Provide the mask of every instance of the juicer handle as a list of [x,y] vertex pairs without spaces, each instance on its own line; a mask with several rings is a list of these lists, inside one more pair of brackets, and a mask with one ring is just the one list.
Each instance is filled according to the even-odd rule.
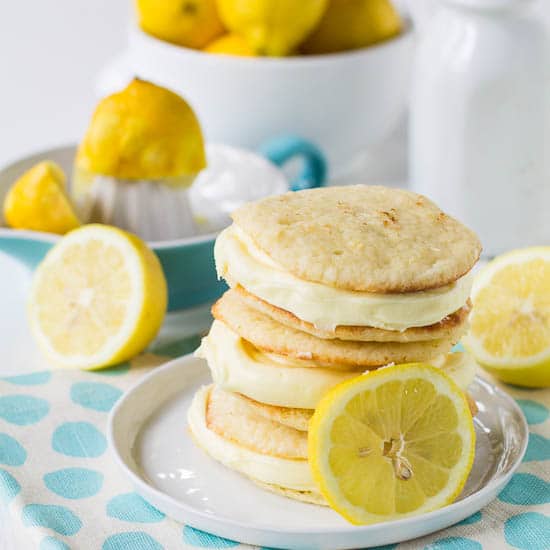
[[327,162],[324,155],[316,145],[309,141],[300,137],[292,135],[285,135],[270,140],[262,145],[259,150],[261,154],[277,166],[282,167],[290,160],[297,157],[302,159],[303,163],[301,171],[290,183],[289,188],[293,191],[319,187],[325,183],[327,172]]

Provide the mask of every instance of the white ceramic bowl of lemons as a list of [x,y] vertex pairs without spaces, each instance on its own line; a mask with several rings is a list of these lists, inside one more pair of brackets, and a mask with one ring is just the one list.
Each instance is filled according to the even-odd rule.
[[119,89],[135,76],[148,80],[176,91],[190,103],[198,116],[207,140],[255,149],[262,143],[279,135],[294,134],[316,143],[327,157],[332,175],[344,172],[362,152],[386,138],[406,110],[413,35],[411,26],[406,19],[401,34],[382,43],[364,48],[332,54],[284,57],[240,57],[212,54],[171,44],[147,34],[134,25],[129,29],[128,49],[109,64],[100,75],[97,85],[98,94],[103,95]]

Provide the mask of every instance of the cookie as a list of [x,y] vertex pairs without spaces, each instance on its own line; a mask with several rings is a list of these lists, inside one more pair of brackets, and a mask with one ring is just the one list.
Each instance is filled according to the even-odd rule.
[[240,398],[244,399],[259,415],[283,425],[303,432],[307,432],[309,428],[309,421],[313,414],[314,410],[310,409],[283,407],[267,404],[256,401],[242,394],[238,394]]
[[378,186],[355,185],[308,190],[269,197],[260,201],[244,205],[233,213],[233,220],[248,237],[282,269],[304,280],[342,289],[376,293],[409,293],[448,285],[470,271],[480,256],[481,244],[475,233],[441,210],[427,198],[409,191]]
[[206,423],[208,428],[220,436],[252,451],[262,454],[285,459],[307,459],[307,433],[287,426],[269,417],[267,413],[261,414],[249,401],[238,394],[225,391],[215,385],[210,392],[206,410]]
[[212,312],[214,317],[257,348],[265,352],[294,359],[302,366],[314,366],[349,369],[362,369],[380,366],[390,363],[402,363],[420,361],[427,361],[441,355],[448,353],[456,341],[450,337],[436,340],[409,342],[363,342],[321,339],[308,333],[280,323],[249,305],[234,290],[229,290],[213,305]]
[[[257,482],[302,493],[314,493],[318,492],[317,486],[312,477],[311,472],[307,459],[303,458],[289,459],[258,452],[230,438],[227,433],[222,437],[207,426],[207,412],[212,386],[206,386],[199,389],[194,396],[187,415],[190,432],[194,442],[210,456],[225,466],[240,473]],[[247,436],[252,439],[252,445],[263,445],[265,451],[270,447],[269,432],[260,425],[260,433],[255,433],[254,429],[257,419],[249,423],[249,419],[254,417],[247,416],[244,421],[247,427],[245,431]],[[233,434],[238,433],[234,427],[230,428],[224,423],[224,433],[228,430]],[[232,420],[235,425],[239,424],[240,420],[238,416],[233,416]],[[242,433],[239,438],[245,438]],[[265,419],[266,425],[270,422]]]

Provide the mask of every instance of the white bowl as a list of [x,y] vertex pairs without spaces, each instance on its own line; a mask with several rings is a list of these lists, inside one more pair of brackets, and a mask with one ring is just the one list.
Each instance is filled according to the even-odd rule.
[[294,134],[316,143],[327,157],[333,174],[345,170],[360,153],[384,139],[395,126],[406,107],[413,35],[411,26],[407,24],[402,35],[373,47],[336,54],[279,58],[249,58],[209,54],[177,46],[157,39],[134,27],[130,28],[128,49],[107,67],[100,76],[98,90],[101,96],[119,89],[131,78],[137,76],[172,89],[187,99],[196,111],[208,141],[220,142],[235,146],[256,149],[266,141],[281,135]]

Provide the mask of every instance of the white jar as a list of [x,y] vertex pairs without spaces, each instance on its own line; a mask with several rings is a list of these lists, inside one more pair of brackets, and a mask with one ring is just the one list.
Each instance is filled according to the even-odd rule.
[[412,189],[431,198],[444,209],[477,231],[481,238],[486,256],[491,256],[512,248],[550,243],[550,94],[548,74],[550,67],[546,29],[532,9],[534,2],[527,0],[439,0],[437,11],[421,33],[414,72],[410,126],[410,169]]

